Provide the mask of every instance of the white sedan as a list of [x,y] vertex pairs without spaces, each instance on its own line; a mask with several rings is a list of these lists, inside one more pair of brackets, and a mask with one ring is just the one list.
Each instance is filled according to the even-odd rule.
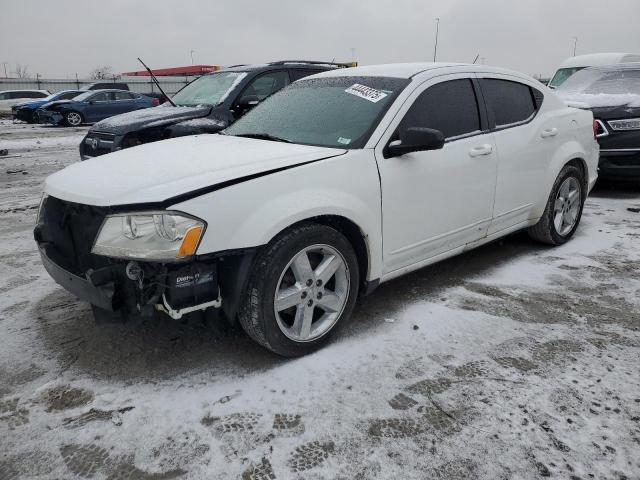
[[20,103],[32,100],[45,98],[51,95],[49,91],[45,90],[8,90],[4,91],[0,91],[0,113],[6,113],[11,112],[11,107]]
[[95,315],[102,318],[167,315],[175,319],[222,309],[227,320],[238,320],[253,340],[284,356],[302,355],[320,347],[351,314],[358,295],[370,292],[380,283],[525,228],[533,238],[556,246],[569,240],[578,227],[585,200],[597,177],[598,148],[590,112],[567,107],[550,90],[526,75],[487,66],[425,63],[369,66],[332,71],[302,79],[269,98],[221,134],[187,137],[143,145],[70,166],[47,179],[35,234],[45,267],[57,282],[94,306]]

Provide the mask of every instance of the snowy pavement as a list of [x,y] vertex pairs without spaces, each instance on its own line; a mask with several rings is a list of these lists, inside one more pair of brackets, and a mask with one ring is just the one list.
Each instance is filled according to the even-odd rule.
[[77,146],[86,128],[69,129],[19,125],[0,120],[0,149],[9,148],[9,156],[0,157],[0,479],[371,479],[524,479],[545,477],[575,479],[640,479],[640,213],[627,210],[640,207],[640,190],[599,189],[588,199],[581,227],[572,241],[559,248],[540,247],[521,233],[389,283],[361,302],[352,320],[328,347],[303,359],[283,360],[256,346],[239,330],[164,320],[154,324],[94,325],[89,308],[54,283],[42,268],[31,234],[44,177],[78,159]]

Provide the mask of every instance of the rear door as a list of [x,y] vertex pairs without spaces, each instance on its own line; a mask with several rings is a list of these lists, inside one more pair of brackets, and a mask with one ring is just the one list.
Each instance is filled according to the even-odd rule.
[[124,91],[117,91],[113,93],[115,101],[114,108],[115,114],[118,114],[128,112],[134,110],[138,108],[134,96],[130,92]]
[[554,151],[557,147],[563,128],[555,115],[537,115],[545,96],[539,90],[507,75],[479,74],[479,80],[487,107],[490,125],[493,129],[499,158],[494,213],[494,219],[487,233],[492,234],[525,222],[530,219],[532,209],[544,195],[548,168]]

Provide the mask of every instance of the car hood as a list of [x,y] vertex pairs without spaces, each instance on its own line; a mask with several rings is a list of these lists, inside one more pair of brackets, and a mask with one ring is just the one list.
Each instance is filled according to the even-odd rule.
[[212,107],[208,106],[186,107],[174,107],[161,105],[156,107],[138,110],[114,116],[101,121],[95,124],[90,130],[91,131],[110,133],[117,135],[122,135],[134,131],[138,131],[142,129],[170,125],[180,121],[193,119],[207,116],[211,111]]
[[15,105],[13,106],[17,108],[33,108],[38,107],[48,102],[38,101],[28,101],[26,102],[22,102]]
[[56,100],[43,104],[40,108],[44,109],[48,109],[54,106],[56,106],[70,103],[73,101],[71,100]]
[[66,201],[97,206],[111,206],[163,202],[172,198],[226,182],[278,169],[344,154],[346,150],[219,135],[195,135],[146,144],[105,155],[74,164],[48,177],[45,183],[45,193]]

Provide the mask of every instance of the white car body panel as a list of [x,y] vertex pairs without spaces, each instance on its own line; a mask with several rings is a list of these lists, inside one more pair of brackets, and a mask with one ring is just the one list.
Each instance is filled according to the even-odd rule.
[[[495,190],[497,158],[492,133],[476,135],[446,143],[441,150],[417,152],[387,159],[383,158],[383,149],[400,122],[418,96],[431,86],[442,81],[469,78],[464,73],[438,76],[416,84],[388,127],[377,147],[376,152],[382,184],[382,204],[385,274],[463,245],[484,236],[491,221]],[[486,145],[491,149],[491,154],[474,157],[470,156],[471,149]]]
[[[207,221],[207,228],[197,251],[198,255],[263,246],[292,224],[319,216],[333,215],[346,218],[360,229],[368,251],[367,280],[387,280],[485,243],[508,233],[535,224],[541,216],[553,184],[561,168],[572,159],[583,159],[587,167],[590,189],[597,178],[598,147],[593,135],[592,113],[567,107],[548,89],[526,75],[481,65],[435,64],[426,63],[362,67],[324,72],[314,77],[351,76],[395,76],[413,81],[398,95],[362,149],[345,150],[212,135],[186,137],[147,144],[75,164],[47,178],[45,192],[65,200],[99,206],[132,205],[164,202],[167,209],[182,211]],[[544,93],[546,99],[534,119],[520,126],[451,141],[440,150],[417,152],[389,159],[383,158],[383,150],[407,109],[420,92],[438,82],[458,78],[484,77],[506,78],[533,86]],[[471,148],[490,146],[489,154],[470,157]],[[542,137],[543,132],[557,128],[555,135]]]
[[[298,145],[219,135],[200,135],[183,137],[141,145],[133,149],[127,149],[109,154],[108,160],[98,157],[74,164],[48,177],[46,181],[47,193],[63,200],[99,206],[122,205],[140,203],[157,203],[182,194],[241,177],[345,153],[346,150]],[[84,178],[83,182],[78,182],[78,178]]]
[[0,100],[0,112],[5,113],[11,113],[11,107],[20,103],[31,101],[35,101],[40,100],[51,94],[46,90],[33,90],[23,89],[21,90],[12,90],[0,91],[0,94],[6,93],[21,92],[37,92],[47,94],[42,97],[35,98],[29,97],[25,97],[9,99],[4,100]]

